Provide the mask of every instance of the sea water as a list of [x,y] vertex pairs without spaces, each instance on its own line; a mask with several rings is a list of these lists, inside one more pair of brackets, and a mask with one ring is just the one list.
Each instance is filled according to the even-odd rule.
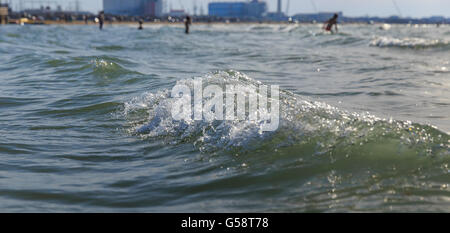
[[[146,25],[143,31],[137,31],[137,25],[107,26],[100,32],[96,26],[1,26],[0,34],[0,212],[6,212],[261,212],[329,212],[450,211],[450,27],[427,25],[395,25],[383,29],[376,25],[342,25],[338,34],[323,33],[320,25],[232,24],[194,25],[190,35],[185,35],[182,25]],[[261,132],[259,122],[237,121],[173,121],[170,110],[174,103],[169,91],[177,84],[189,84],[200,77],[205,85],[212,84],[224,87],[231,84],[246,87],[261,85],[280,85],[280,120],[278,129],[272,132]]]

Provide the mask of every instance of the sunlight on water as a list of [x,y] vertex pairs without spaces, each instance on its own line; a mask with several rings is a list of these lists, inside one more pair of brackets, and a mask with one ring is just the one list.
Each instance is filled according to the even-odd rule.
[[[322,33],[320,24],[215,24],[193,25],[190,36],[185,36],[182,25],[162,25],[146,25],[141,32],[134,25],[108,26],[101,32],[94,26],[1,26],[0,38],[0,110],[0,166],[0,210],[17,212],[54,211],[64,212],[91,211],[200,212],[223,211],[252,212],[332,212],[449,211],[450,117],[449,55],[450,27],[390,25],[389,29],[374,25],[343,25],[338,34]],[[195,78],[202,78],[204,85],[241,85],[246,91],[257,85],[280,85],[280,126],[273,132],[262,132],[262,121],[239,121],[173,120],[171,90],[178,83],[192,88]]]

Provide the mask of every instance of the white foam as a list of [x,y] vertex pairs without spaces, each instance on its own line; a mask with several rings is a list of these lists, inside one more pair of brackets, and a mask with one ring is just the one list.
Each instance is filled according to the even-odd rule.
[[[162,138],[169,143],[189,142],[195,145],[200,151],[207,152],[226,150],[248,151],[268,145],[272,149],[300,143],[311,140],[318,140],[319,147],[318,151],[331,149],[337,145],[341,146],[365,143],[373,138],[380,138],[387,134],[397,135],[403,143],[410,144],[433,141],[432,135],[424,134],[424,128],[413,126],[412,122],[390,121],[381,119],[368,113],[347,112],[321,102],[311,101],[289,92],[280,90],[280,126],[276,132],[262,132],[261,127],[264,122],[256,121],[219,121],[209,122],[204,120],[198,121],[176,121],[172,119],[170,110],[175,100],[171,98],[168,89],[155,93],[147,93],[124,104],[124,113],[131,125],[130,132],[137,133],[145,138]],[[260,83],[239,72],[232,71],[209,74],[203,77],[203,82],[207,84],[213,84],[221,86],[232,84],[238,84],[246,86],[256,85]],[[185,79],[177,82],[192,87],[194,79]]]
[[443,41],[435,39],[415,38],[403,38],[401,39],[389,37],[380,37],[373,39],[370,43],[371,46],[384,47],[389,47],[410,48],[424,48],[437,46],[442,45],[447,45],[449,41]]

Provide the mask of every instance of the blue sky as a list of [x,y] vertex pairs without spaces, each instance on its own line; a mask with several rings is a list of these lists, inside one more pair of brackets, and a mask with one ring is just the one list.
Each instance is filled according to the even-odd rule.
[[[289,15],[302,12],[314,12],[314,8],[311,2],[314,1],[318,11],[343,11],[345,15],[352,16],[363,16],[367,15],[374,16],[388,16],[398,14],[392,0],[283,0],[283,11],[286,11],[287,2],[290,1]],[[450,17],[450,0],[395,0],[398,4],[403,16],[421,17],[439,15]],[[166,0],[168,2],[167,7],[180,8],[182,4],[189,12],[193,12],[192,7],[194,1],[196,1],[198,6],[203,5],[205,10],[207,9],[207,3],[214,0]],[[82,9],[95,12],[102,8],[102,0],[80,0]],[[53,0],[60,2],[63,8],[67,8],[71,3],[74,6],[73,2],[76,0]],[[270,11],[275,11],[276,7],[276,0],[265,0],[268,2]],[[12,0],[14,8],[19,2],[19,0]]]

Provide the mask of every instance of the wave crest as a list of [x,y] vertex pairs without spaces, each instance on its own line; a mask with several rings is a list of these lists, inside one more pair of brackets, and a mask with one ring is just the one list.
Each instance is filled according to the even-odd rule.
[[[356,113],[341,110],[321,102],[307,100],[301,96],[280,89],[280,126],[276,132],[264,132],[260,131],[262,122],[238,121],[176,121],[172,119],[170,110],[174,100],[170,99],[170,90],[164,90],[156,93],[146,93],[125,103],[124,114],[129,122],[129,133],[140,135],[145,138],[162,139],[170,144],[185,143],[191,143],[202,152],[209,152],[230,151],[234,153],[244,153],[250,151],[269,150],[273,152],[279,149],[294,147],[301,150],[309,151],[313,154],[322,154],[335,151],[345,154],[360,153],[398,154],[449,155],[449,136],[429,126],[424,126],[408,122],[382,119],[366,113]],[[209,74],[203,77],[203,83],[220,85],[237,84],[246,86],[261,84],[238,71],[226,71]],[[177,84],[186,84],[192,87],[193,78],[177,81]]]
[[401,39],[388,37],[380,37],[372,40],[370,43],[371,46],[382,47],[406,48],[417,49],[438,48],[445,47],[449,47],[450,44],[449,41],[438,40],[436,39],[413,38],[405,38]]

